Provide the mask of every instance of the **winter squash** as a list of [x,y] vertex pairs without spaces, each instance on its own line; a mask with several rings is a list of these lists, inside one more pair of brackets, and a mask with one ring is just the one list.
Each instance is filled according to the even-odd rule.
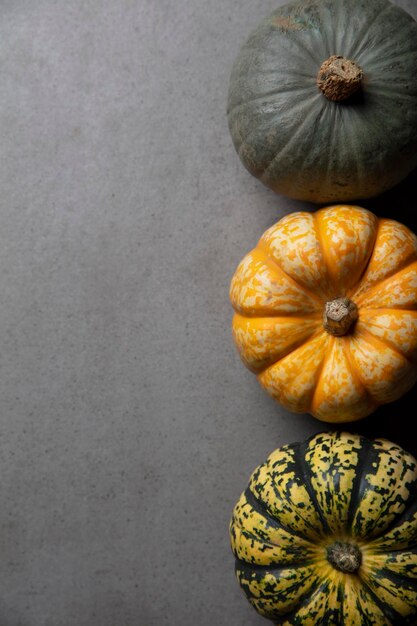
[[228,122],[234,145],[245,167],[265,184],[277,192],[296,198],[316,202],[330,202],[355,200],[376,195],[395,185],[417,165],[417,23],[407,12],[385,0],[298,0],[281,7],[259,25],[242,48],[232,69],[228,101]]
[[320,420],[338,422],[357,420],[369,414],[379,405],[396,400],[414,384],[417,378],[417,238],[408,228],[396,221],[379,218],[361,207],[337,205],[313,213],[299,212],[287,215],[264,233],[255,249],[246,256],[238,267],[231,283],[230,296],[236,312],[233,319],[233,336],[244,364],[256,374],[260,383],[270,395],[291,411],[311,413]]
[[264,464],[255,469],[248,486],[235,507],[230,527],[231,544],[236,560],[237,578],[249,601],[260,614],[283,626],[403,626],[417,623],[417,461],[397,445],[384,439],[369,440],[361,436],[344,433],[322,433],[305,442],[285,446],[272,453]]

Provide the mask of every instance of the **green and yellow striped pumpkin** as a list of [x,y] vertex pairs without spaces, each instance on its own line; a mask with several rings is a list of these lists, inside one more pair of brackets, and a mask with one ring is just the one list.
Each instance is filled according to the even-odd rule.
[[369,440],[361,436],[344,433],[321,433],[304,442],[284,446],[271,454],[265,463],[257,468],[234,510],[230,528],[232,549],[236,558],[237,578],[252,606],[262,615],[283,626],[393,626],[417,624],[417,461],[399,446],[384,439]]

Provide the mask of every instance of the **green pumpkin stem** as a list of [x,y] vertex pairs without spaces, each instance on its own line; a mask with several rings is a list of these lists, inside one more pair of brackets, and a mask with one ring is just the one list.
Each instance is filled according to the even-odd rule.
[[345,100],[355,93],[360,88],[363,77],[363,71],[356,63],[339,55],[333,55],[326,60],[321,66],[317,76],[317,85],[326,97],[331,101],[338,102]]

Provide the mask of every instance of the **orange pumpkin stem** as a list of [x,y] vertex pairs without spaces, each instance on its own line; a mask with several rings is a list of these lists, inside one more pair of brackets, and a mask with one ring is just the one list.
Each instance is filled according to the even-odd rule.
[[348,333],[358,318],[358,309],[355,303],[348,298],[344,297],[340,297],[326,303],[325,306],[323,316],[323,326],[328,333],[337,336],[342,336]]
[[317,76],[317,84],[320,89],[329,100],[337,102],[345,100],[355,93],[360,87],[363,77],[363,71],[356,63],[339,55],[331,55],[321,66]]

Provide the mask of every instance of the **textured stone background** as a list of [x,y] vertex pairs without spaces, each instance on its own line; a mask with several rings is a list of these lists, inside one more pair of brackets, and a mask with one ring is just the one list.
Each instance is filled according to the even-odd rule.
[[[256,379],[240,363],[231,341],[228,284],[237,264],[266,228],[290,211],[307,206],[278,197],[249,176],[236,157],[227,130],[225,107],[229,72],[238,48],[258,21],[277,6],[277,0],[228,1],[212,0],[1,0],[0,5],[0,293],[1,352],[0,357],[0,626],[253,626],[264,623],[247,604],[236,583],[228,540],[229,515],[252,470],[275,447],[324,429],[310,416],[294,416],[280,408],[259,389]],[[412,449],[404,401],[359,424],[360,432],[394,437]],[[368,205],[415,228],[415,174],[400,189]],[[414,0],[399,3],[417,17]]]

